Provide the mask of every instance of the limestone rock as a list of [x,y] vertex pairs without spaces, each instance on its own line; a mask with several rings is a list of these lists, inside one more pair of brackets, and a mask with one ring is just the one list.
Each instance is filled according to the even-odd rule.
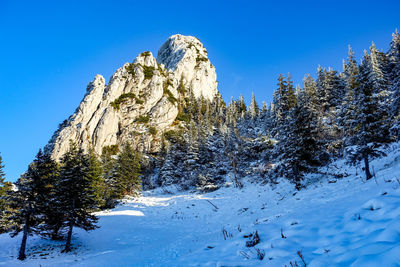
[[177,88],[184,85],[196,98],[203,97],[211,101],[218,95],[215,69],[208,59],[206,50],[197,38],[178,34],[171,37],[160,47],[156,61],[151,52],[144,52],[138,55],[133,63],[126,63],[114,73],[107,84],[101,75],[96,75],[93,81],[89,83],[85,96],[73,115],[63,122],[53,136],[45,149],[54,159],[59,160],[68,149],[70,140],[76,143],[85,150],[92,146],[98,154],[101,154],[103,147],[122,143],[127,141],[132,143],[135,148],[142,152],[153,153],[159,151],[161,146],[160,137],[163,132],[171,128],[178,114],[177,100],[183,97]]

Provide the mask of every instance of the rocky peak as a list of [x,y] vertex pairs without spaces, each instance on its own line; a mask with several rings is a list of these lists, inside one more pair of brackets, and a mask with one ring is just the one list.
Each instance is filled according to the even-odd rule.
[[198,38],[190,36],[185,36],[178,34],[170,37],[161,47],[158,52],[157,61],[159,64],[163,64],[167,69],[173,71],[176,77],[182,77],[186,81],[186,85],[191,88],[196,98],[197,97],[203,96],[208,99],[211,100],[218,94],[215,69],[208,58],[208,53]]
[[58,159],[67,151],[70,139],[86,150],[90,147],[94,148],[97,153],[101,154],[103,147],[120,144],[127,141],[133,144],[136,149],[143,152],[157,152],[161,146],[161,134],[173,126],[178,114],[178,100],[187,97],[184,92],[178,90],[179,86],[183,87],[197,98],[202,96],[211,101],[218,95],[215,69],[208,59],[206,50],[197,38],[178,34],[171,37],[160,47],[156,61],[151,52],[144,52],[138,55],[132,63],[126,63],[114,73],[107,84],[101,75],[97,75],[87,88],[85,96],[74,114],[61,124],[46,147],[46,151],[52,154],[53,158]]
[[157,62],[153,55],[149,50],[138,55],[134,61],[134,63],[140,64],[144,66],[150,66],[155,67],[157,66]]
[[200,41],[195,37],[189,36],[185,36],[177,34],[168,38],[168,39],[160,48],[158,52],[157,58],[157,62],[166,66],[169,70],[175,71],[179,62],[185,57],[190,58],[196,57],[198,53],[203,55],[203,56],[207,57],[207,52]]

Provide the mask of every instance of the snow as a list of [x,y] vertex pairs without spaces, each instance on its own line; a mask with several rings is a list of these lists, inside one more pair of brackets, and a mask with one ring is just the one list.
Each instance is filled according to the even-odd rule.
[[[64,242],[56,242],[33,237],[28,238],[28,259],[22,263],[16,259],[21,236],[12,239],[6,234],[0,235],[0,266],[197,266],[290,266],[290,262],[303,266],[298,251],[302,254],[308,266],[400,266],[400,152],[399,145],[395,144],[389,150],[388,157],[371,161],[377,178],[365,181],[361,168],[350,167],[339,161],[322,171],[338,169],[350,176],[339,179],[322,175],[309,176],[314,180],[307,188],[297,192],[291,184],[284,180],[280,180],[278,185],[274,186],[245,183],[243,190],[230,186],[211,193],[201,194],[190,192],[167,194],[160,188],[156,190],[144,192],[142,197],[123,200],[123,204],[110,211],[98,212],[100,229],[88,233],[75,229],[73,244],[78,248],[69,254],[60,253]],[[246,247],[246,242],[250,239],[242,237],[257,231],[262,241],[253,248]],[[256,248],[266,253],[263,260],[258,260]]]

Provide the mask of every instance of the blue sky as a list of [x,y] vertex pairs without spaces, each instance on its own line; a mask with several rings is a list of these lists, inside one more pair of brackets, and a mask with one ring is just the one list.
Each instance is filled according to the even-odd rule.
[[216,67],[220,91],[227,102],[232,95],[235,99],[242,94],[248,101],[253,91],[259,103],[263,100],[270,101],[280,73],[286,74],[290,72],[295,82],[300,84],[305,73],[315,74],[318,64],[341,70],[342,60],[347,54],[347,45],[351,43],[359,58],[373,40],[378,48],[386,51],[393,31],[400,26],[400,1],[183,1],[14,1],[0,0],[0,149],[6,168],[7,179],[13,181],[24,171],[39,149],[47,143],[58,124],[71,115],[84,95],[87,84],[98,72],[108,79],[116,69],[126,62],[130,62],[141,52],[149,50],[156,54],[159,47],[169,36],[177,33],[196,36],[202,41],[209,53],[210,60]]

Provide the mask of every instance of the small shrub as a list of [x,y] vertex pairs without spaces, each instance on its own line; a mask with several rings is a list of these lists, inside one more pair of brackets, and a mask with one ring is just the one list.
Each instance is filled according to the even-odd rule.
[[257,230],[252,236],[251,234],[250,240],[246,242],[246,247],[254,247],[256,245],[260,242],[260,239]]
[[136,99],[136,95],[134,93],[130,92],[130,93],[123,94],[121,95],[116,99],[112,102],[110,104],[114,109],[119,110],[120,108],[120,104],[124,103],[130,99]]
[[156,135],[157,133],[157,131],[155,127],[150,127],[149,130],[148,130],[151,135]]
[[179,131],[170,130],[165,132],[164,133],[163,135],[166,140],[167,140],[174,143],[179,142],[182,140],[182,133]]
[[173,104],[174,104],[178,101],[177,100],[172,93],[168,88],[169,86],[173,86],[172,82],[168,79],[167,80],[163,82],[163,94],[169,97],[167,99]]
[[134,136],[138,136],[142,134],[141,133],[137,131],[134,130],[130,133]]
[[178,86],[177,90],[180,94],[185,95],[185,94],[187,91],[184,85],[183,86],[183,82],[182,79]]
[[209,60],[207,58],[199,55],[196,57],[196,63],[199,64],[201,62],[206,62]]
[[150,51],[147,51],[143,52],[139,55],[145,57],[147,56],[150,56],[151,54],[151,52]]
[[119,150],[119,148],[118,144],[113,145],[105,146],[102,149],[102,153],[103,155],[107,154],[110,155],[114,155],[118,154]]
[[174,96],[171,91],[167,89],[167,90],[164,91],[164,95],[165,95],[169,96],[167,97],[168,101],[172,103],[173,104],[174,104],[178,101],[177,100]]
[[129,65],[125,67],[125,68],[129,74],[133,75],[135,74],[135,70],[136,64],[132,63],[129,64]]
[[181,112],[179,113],[178,114],[176,118],[177,121],[181,121],[185,122],[189,124],[191,119],[191,118],[190,114],[186,114],[186,113]]
[[158,64],[158,69],[161,75],[165,77],[167,77],[168,74],[166,69],[163,69],[161,66],[161,64]]
[[163,95],[164,95],[168,96],[168,100],[173,104],[174,104],[178,101],[177,100],[172,93],[168,88],[169,86],[173,86],[172,82],[168,79],[167,80],[163,82]]
[[151,118],[147,115],[143,116],[144,115],[140,115],[136,120],[136,122],[141,123],[148,123],[150,119]]
[[164,93],[165,95],[166,89],[167,91],[169,86],[173,86],[172,82],[170,81],[172,80],[167,79],[167,80],[163,82],[163,86]]
[[143,67],[143,71],[144,73],[145,79],[151,79],[153,77],[154,73],[155,67],[151,66],[141,66]]

